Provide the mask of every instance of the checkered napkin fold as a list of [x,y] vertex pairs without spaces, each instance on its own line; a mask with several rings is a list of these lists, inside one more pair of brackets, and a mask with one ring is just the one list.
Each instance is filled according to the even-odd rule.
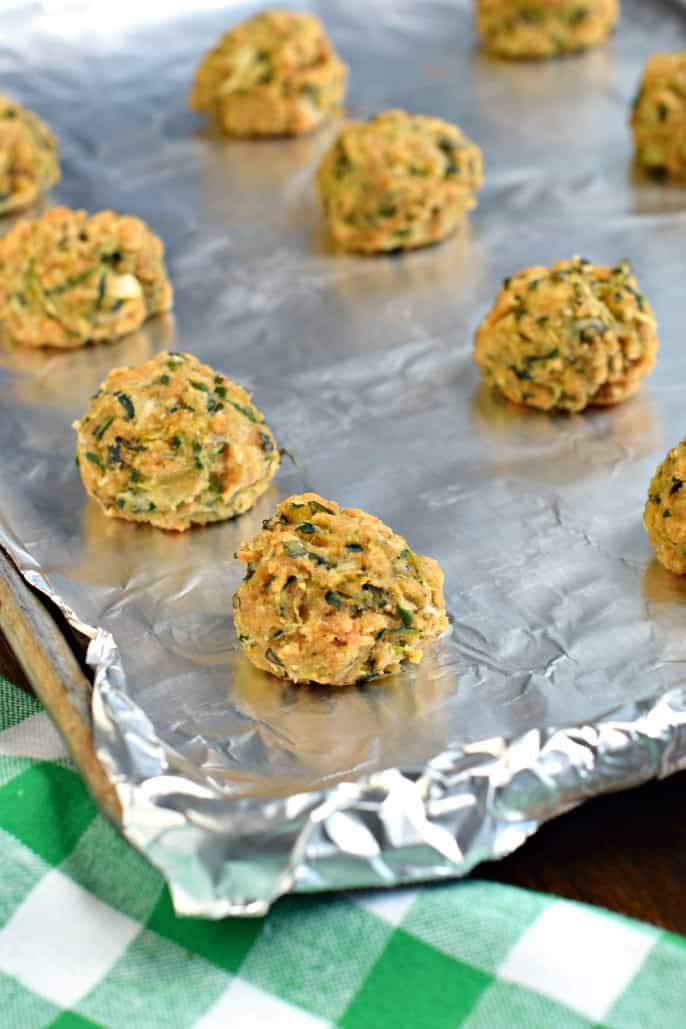
[[537,1029],[597,1028],[662,1029],[686,1025],[686,940],[595,909],[491,883],[472,881],[409,890],[283,899],[266,918],[211,921],[175,918],[162,877],[99,816],[48,718],[34,699],[0,679],[0,1024],[10,1029],[107,1027],[133,1029],[197,1027],[285,1029],[341,1026],[347,1029]]

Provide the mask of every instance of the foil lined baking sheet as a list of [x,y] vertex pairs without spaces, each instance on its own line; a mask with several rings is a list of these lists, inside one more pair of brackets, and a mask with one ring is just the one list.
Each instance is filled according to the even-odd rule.
[[[513,64],[487,59],[476,48],[468,0],[324,0],[296,5],[320,12],[351,72],[350,111],[360,117],[394,105],[454,119],[485,150],[486,182],[476,211],[458,237],[430,250],[374,259],[335,255],[322,231],[311,175],[335,130],[288,142],[231,142],[218,139],[184,105],[192,68],[221,31],[256,7],[208,2],[199,4],[51,4],[1,16],[0,87],[44,115],[61,139],[64,174],[52,202],[137,213],[164,238],[176,294],[176,312],[122,341],[69,354],[0,348],[0,539],[28,580],[53,598],[91,639],[87,657],[97,676],[93,704],[97,750],[119,793],[127,837],[167,875],[180,914],[262,914],[280,893],[399,883],[461,875],[481,860],[511,852],[546,819],[592,795],[686,766],[686,586],[655,564],[640,522],[647,482],[667,447],[685,435],[686,352],[682,337],[686,190],[640,180],[632,169],[627,115],[644,60],[652,51],[686,46],[686,16],[675,4],[626,0],[620,30],[606,48],[548,64]],[[240,540],[254,534],[279,497],[306,488],[375,513],[444,566],[451,628],[418,669],[356,689],[294,688],[251,669],[237,650],[230,599],[241,573],[232,555]],[[111,366],[140,362],[162,348],[191,351],[250,388],[282,445],[294,455],[253,511],[234,522],[176,535],[105,519],[82,493],[70,426]],[[473,331],[506,274],[575,254],[608,264],[628,256],[659,317],[662,345],[656,370],[640,394],[619,408],[563,417],[519,410],[481,387],[471,357]]]

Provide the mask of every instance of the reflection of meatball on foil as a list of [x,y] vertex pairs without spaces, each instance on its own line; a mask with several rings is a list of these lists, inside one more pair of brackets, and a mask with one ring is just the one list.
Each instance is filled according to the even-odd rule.
[[296,135],[311,131],[341,110],[346,87],[347,69],[335,52],[318,17],[307,14],[297,14],[286,11],[265,11],[228,31],[213,49],[207,53],[197,70],[189,101],[192,110],[208,114],[225,134],[240,137]]
[[324,214],[330,233],[338,245],[349,251],[372,252],[413,248],[441,240],[453,232],[475,203],[474,194],[482,182],[482,157],[479,148],[464,136],[456,126],[437,118],[392,109],[363,122],[351,122],[345,125],[317,171],[317,180]]
[[485,48],[493,53],[510,58],[539,58],[552,57],[585,49],[602,43],[613,30],[619,15],[619,0],[477,0],[477,25]]
[[19,220],[0,241],[0,316],[12,341],[29,346],[79,347],[89,341],[112,340],[138,329],[146,318],[171,307],[172,293],[163,262],[163,244],[139,218],[103,211],[89,217],[85,211],[54,207],[37,220]]
[[595,266],[580,258],[555,263],[551,268],[536,266],[524,270],[506,280],[495,304],[477,329],[474,356],[486,381],[498,387],[511,401],[546,410],[580,411],[588,405],[613,405],[634,394],[654,364],[658,347],[655,318],[648,302],[640,291],[626,261],[614,267]]
[[644,513],[644,524],[650,541],[661,564],[671,571],[681,575],[686,574],[686,439],[671,449],[657,469],[651,481]]
[[662,174],[676,181],[686,181],[686,51],[680,53],[656,54],[648,60],[634,105],[631,122],[633,131],[637,164],[649,172]]
[[398,671],[403,661],[420,662],[423,644],[439,635],[447,626],[442,588],[443,575],[435,560],[412,553],[406,542],[379,519],[357,509],[343,509],[311,492],[285,499],[254,539],[242,545],[236,556],[247,565],[246,575],[234,597],[234,617],[239,640],[249,659],[260,668],[293,681],[340,685],[372,680]]
[[85,416],[73,425],[77,432],[77,458],[86,492],[98,502],[107,516],[151,523],[157,527],[182,531],[193,525],[229,519],[248,510],[267,487],[279,465],[279,454],[272,434],[245,390],[188,354],[163,353],[137,367],[112,369],[93,399]]
[[0,214],[24,207],[32,203],[38,196],[52,187],[60,178],[56,140],[44,122],[37,115],[0,94]]

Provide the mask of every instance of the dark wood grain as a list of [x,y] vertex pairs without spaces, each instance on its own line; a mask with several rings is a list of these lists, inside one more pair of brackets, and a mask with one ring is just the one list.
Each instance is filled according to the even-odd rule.
[[[683,887],[683,872],[686,859],[686,820],[681,818],[681,804],[686,788],[686,772],[661,782],[654,782],[633,790],[596,799],[546,825],[515,853],[502,861],[483,864],[474,873],[475,877],[491,879],[605,907],[679,933],[686,934],[686,892]],[[5,637],[0,630],[0,674],[26,689],[30,687]]]
[[686,892],[684,888],[684,868],[686,860],[686,824],[681,817],[682,803],[686,786],[686,772],[659,782],[654,781],[636,789],[597,798],[543,826],[522,848],[503,861],[484,864],[477,871],[478,876],[598,905],[686,935]]

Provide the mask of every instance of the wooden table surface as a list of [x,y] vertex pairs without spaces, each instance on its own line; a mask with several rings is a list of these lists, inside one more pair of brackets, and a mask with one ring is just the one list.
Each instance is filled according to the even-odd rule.
[[[590,801],[575,810],[548,823],[514,854],[502,861],[483,864],[474,875],[602,906],[686,935],[686,890],[682,887],[686,862],[686,821],[680,818],[681,801],[686,785],[686,772],[659,783],[654,782],[640,788]],[[31,689],[4,637],[0,632],[0,674],[26,689]]]

